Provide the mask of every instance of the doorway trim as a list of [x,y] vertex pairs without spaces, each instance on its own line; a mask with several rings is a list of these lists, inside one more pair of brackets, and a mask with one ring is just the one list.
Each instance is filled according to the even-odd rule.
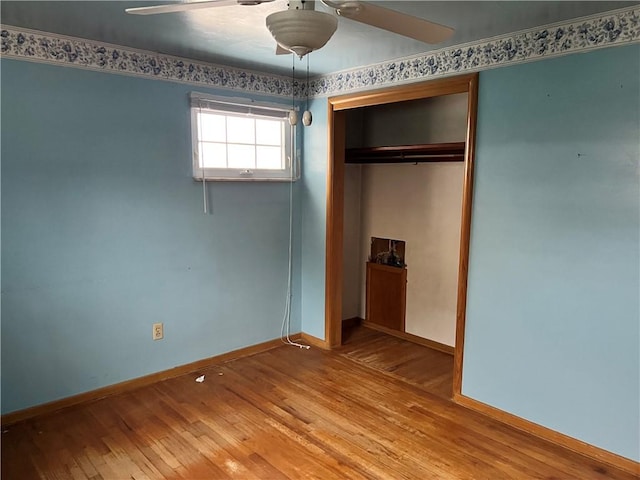
[[344,208],[344,181],[346,134],[346,112],[351,109],[460,93],[468,93],[461,221],[460,250],[458,277],[455,350],[454,354],[453,397],[461,395],[465,322],[466,316],[467,285],[472,202],[478,92],[478,73],[455,77],[333,97],[328,99],[328,149],[326,225],[325,318],[325,341],[330,348],[340,347],[342,339],[343,234]]

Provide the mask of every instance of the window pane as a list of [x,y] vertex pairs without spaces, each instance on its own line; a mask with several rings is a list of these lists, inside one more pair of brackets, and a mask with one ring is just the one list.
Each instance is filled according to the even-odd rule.
[[200,168],[226,168],[226,145],[223,143],[200,143],[201,147]]
[[199,130],[197,134],[201,141],[226,142],[225,121],[225,116],[216,114],[206,113],[199,113],[200,125],[198,126]]
[[254,124],[255,122],[253,118],[239,117],[231,117],[227,117],[227,142],[232,143],[236,143],[255,144],[255,139]]
[[283,122],[279,120],[264,120],[260,119],[256,121],[256,143],[264,145],[281,145],[282,136]]
[[284,168],[283,163],[283,158],[282,151],[281,147],[271,147],[260,146],[256,147],[257,153],[257,168],[262,169],[276,169],[280,170]]
[[255,168],[255,146],[251,145],[246,145],[228,144],[228,164],[229,168],[248,168],[250,169]]

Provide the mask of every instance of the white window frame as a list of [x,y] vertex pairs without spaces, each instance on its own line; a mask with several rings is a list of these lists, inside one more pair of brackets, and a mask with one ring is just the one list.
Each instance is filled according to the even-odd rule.
[[[198,181],[296,181],[299,177],[298,163],[293,157],[292,152],[295,152],[295,126],[292,126],[288,120],[291,109],[285,106],[276,104],[259,103],[244,99],[232,99],[193,92],[190,96],[192,143],[192,162],[193,178]],[[200,143],[200,128],[198,114],[206,112],[216,113],[229,116],[248,116],[252,118],[275,119],[282,119],[284,127],[283,143],[284,151],[284,169],[262,169],[216,168],[201,168],[199,159]]]

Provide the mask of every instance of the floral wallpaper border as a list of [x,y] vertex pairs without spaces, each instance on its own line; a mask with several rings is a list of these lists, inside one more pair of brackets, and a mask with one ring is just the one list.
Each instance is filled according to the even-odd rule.
[[[444,48],[439,50],[330,74],[312,79],[309,88],[310,96],[326,96],[471,72],[616,45],[640,42],[640,6],[631,7],[500,36],[478,42]],[[291,97],[291,79],[282,76],[193,61],[187,59],[76,38],[2,25],[0,29],[1,55],[7,58],[21,59],[191,84],[201,86],[252,92],[258,94]],[[306,95],[306,85],[295,82],[294,89],[296,96]]]
[[640,6],[635,6],[500,36],[478,42],[449,47],[435,51],[335,73],[313,79],[310,86],[310,96],[320,96],[340,94],[365,89],[379,88],[405,82],[425,81],[432,78],[456,75],[575,53],[600,48],[640,42]]
[[188,59],[78,38],[48,33],[11,26],[0,25],[0,50],[2,57],[40,62],[108,72],[191,84],[193,85],[252,92],[258,94],[291,97],[291,79],[283,76],[194,61]]

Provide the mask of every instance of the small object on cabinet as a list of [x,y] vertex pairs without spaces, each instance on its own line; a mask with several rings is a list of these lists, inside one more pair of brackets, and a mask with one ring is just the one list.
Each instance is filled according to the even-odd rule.
[[405,261],[405,241],[399,240],[375,237],[371,237],[371,249],[369,259],[370,262],[396,267],[402,268],[406,266]]

